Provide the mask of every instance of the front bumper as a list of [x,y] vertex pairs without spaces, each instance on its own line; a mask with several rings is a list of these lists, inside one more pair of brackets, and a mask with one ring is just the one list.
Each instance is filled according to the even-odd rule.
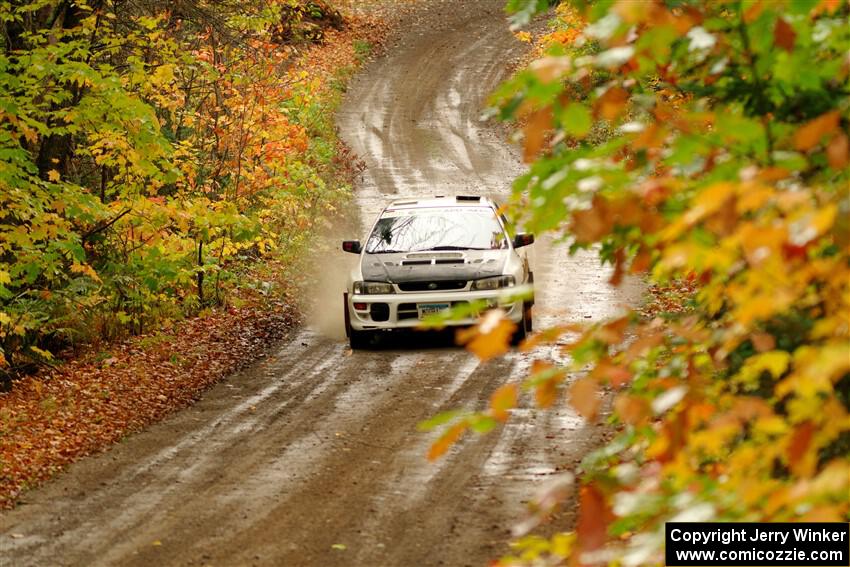
[[[511,300],[510,295],[517,293],[516,287],[498,290],[406,293],[375,295],[347,294],[346,308],[348,312],[350,328],[356,331],[414,328],[421,324],[418,314],[417,304],[433,304],[446,303],[454,307],[459,304],[483,301],[490,307],[500,307],[505,310],[507,318],[517,323],[522,320],[524,302],[520,300]],[[477,319],[473,317],[462,319],[446,321],[446,326],[461,326],[474,324]],[[364,304],[366,309],[355,309],[354,304]]]

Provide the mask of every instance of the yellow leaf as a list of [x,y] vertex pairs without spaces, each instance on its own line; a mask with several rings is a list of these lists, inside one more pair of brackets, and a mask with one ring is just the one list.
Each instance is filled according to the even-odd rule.
[[11,282],[11,278],[9,272],[7,271],[0,270],[0,284],[10,284]]
[[761,374],[766,371],[774,378],[781,376],[787,369],[791,359],[791,354],[785,351],[775,350],[755,355],[749,358],[743,366],[736,377],[736,381],[752,385],[756,385]]
[[56,170],[51,170],[47,172],[48,178],[48,179],[53,182],[57,182],[59,181],[61,177],[60,173]]
[[837,207],[835,203],[831,203],[821,208],[815,212],[803,215],[802,218],[795,220],[789,227],[789,239],[790,243],[796,246],[804,246],[813,240],[826,232],[833,226],[837,213]]
[[46,360],[51,360],[54,358],[52,353],[34,346],[29,347],[30,350]]

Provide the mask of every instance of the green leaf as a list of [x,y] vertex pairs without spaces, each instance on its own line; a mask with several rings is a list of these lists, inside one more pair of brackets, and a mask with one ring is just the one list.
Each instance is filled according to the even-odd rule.
[[417,429],[421,431],[429,431],[453,420],[461,414],[461,410],[451,410],[449,411],[443,412],[427,420],[421,422],[417,425]]
[[564,110],[561,114],[560,120],[563,127],[566,132],[578,138],[582,138],[586,136],[590,130],[592,125],[592,117],[590,111],[585,105],[575,102],[571,102]]

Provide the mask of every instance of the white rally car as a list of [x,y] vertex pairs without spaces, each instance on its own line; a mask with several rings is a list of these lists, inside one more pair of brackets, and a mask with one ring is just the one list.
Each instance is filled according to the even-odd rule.
[[[394,201],[380,213],[364,246],[358,241],[343,241],[343,251],[361,255],[358,264],[352,271],[344,298],[345,328],[352,348],[362,348],[368,345],[376,331],[417,327],[425,317],[468,303],[502,308],[517,325],[516,340],[531,330],[533,297],[531,290],[533,277],[525,251],[519,249],[535,242],[533,235],[521,233],[509,239],[503,217],[497,213],[497,205],[487,198],[476,196],[459,196]],[[473,312],[468,317],[446,321],[447,325],[471,325],[477,320]]]

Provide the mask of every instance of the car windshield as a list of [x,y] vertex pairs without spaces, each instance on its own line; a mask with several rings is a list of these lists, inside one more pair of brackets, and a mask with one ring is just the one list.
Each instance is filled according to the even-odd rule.
[[462,208],[443,208],[391,211],[384,214],[378,221],[366,244],[366,252],[372,254],[442,250],[486,250],[507,248],[507,238],[492,209],[485,207],[466,207]]

